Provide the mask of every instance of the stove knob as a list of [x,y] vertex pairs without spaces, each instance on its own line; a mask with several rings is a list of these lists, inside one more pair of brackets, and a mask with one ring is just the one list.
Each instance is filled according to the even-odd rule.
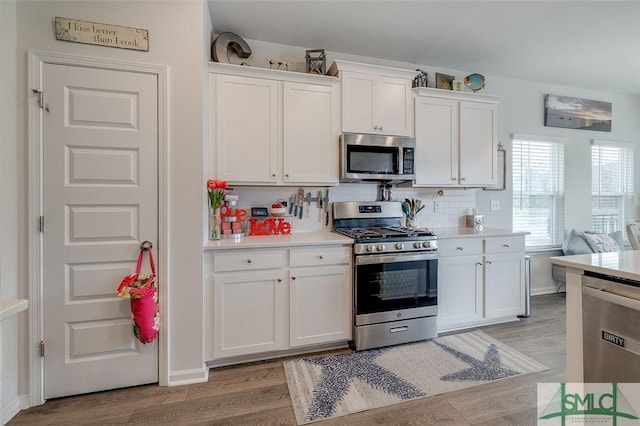
[[404,249],[404,244],[400,242],[399,242],[395,244],[395,248],[398,250],[400,250]]
[[427,248],[431,247],[431,243],[428,241],[424,241],[422,244],[424,248]]
[[366,251],[369,252],[375,251],[374,250],[374,245],[367,245],[366,247]]
[[385,250],[385,245],[383,244],[378,244],[377,247],[377,251],[380,251],[381,252]]
[[423,246],[422,245],[421,242],[416,242],[413,244],[414,248],[419,249]]

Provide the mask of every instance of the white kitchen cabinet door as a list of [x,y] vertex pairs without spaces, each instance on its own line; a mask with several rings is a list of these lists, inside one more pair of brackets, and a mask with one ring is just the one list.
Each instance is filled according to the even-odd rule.
[[466,186],[491,186],[496,184],[497,180],[497,105],[492,103],[472,102],[460,102],[460,184]]
[[352,300],[351,291],[351,269],[349,265],[338,265],[334,266],[291,268],[290,305],[290,347],[349,340],[351,337],[352,320],[351,311]]
[[326,86],[284,82],[283,87],[284,122],[283,133],[283,144],[284,160],[283,181],[287,183],[304,184],[308,183],[333,185],[338,183],[338,96],[334,86]]
[[342,132],[408,136],[414,136],[414,127],[413,96],[411,90],[411,80],[393,77],[362,73],[344,71],[341,75],[342,87]]
[[342,92],[342,131],[356,133],[374,133],[374,125],[377,134],[378,123],[374,123],[374,108],[376,92],[376,76],[369,74],[349,72],[341,72]]
[[384,76],[377,77],[376,92],[376,96],[374,100],[374,129],[383,134],[406,136],[414,136],[414,127],[413,96],[411,90],[411,80]]
[[425,185],[458,186],[459,132],[458,126],[459,120],[458,107],[459,101],[437,98],[417,97],[416,102],[416,117],[415,121],[416,133],[416,173],[415,186]]
[[212,133],[215,139],[215,158],[213,158],[217,178],[233,183],[256,183],[277,182],[280,167],[278,162],[280,157],[279,144],[280,121],[279,116],[279,83],[275,80],[226,75],[213,75],[212,113],[213,121]]
[[488,319],[495,319],[511,317],[515,318],[518,315],[524,313],[524,253],[522,252],[496,254],[488,253],[485,256],[485,317]]
[[286,302],[288,298],[287,284],[288,278],[286,270],[260,270],[256,271],[214,274],[213,310],[213,353],[214,359],[272,351],[285,349],[288,345],[285,340]]
[[483,319],[483,284],[483,255],[464,255],[444,256],[440,257],[438,265],[438,332],[453,330],[472,325]]

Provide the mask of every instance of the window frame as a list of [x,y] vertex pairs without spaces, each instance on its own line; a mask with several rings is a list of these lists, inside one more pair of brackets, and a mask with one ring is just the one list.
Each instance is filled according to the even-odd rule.
[[[518,197],[523,200],[525,196],[546,196],[550,197],[551,224],[552,228],[549,234],[552,240],[550,244],[532,244],[528,242],[530,233],[525,239],[525,247],[527,251],[542,251],[552,249],[556,249],[560,247],[564,238],[565,208],[565,175],[566,171],[565,152],[565,147],[567,142],[567,138],[552,137],[539,135],[521,134],[514,133],[511,138],[512,142],[512,170],[511,174],[513,191],[512,196],[512,229],[515,233],[523,230],[515,230],[515,213],[519,207],[516,201]],[[561,157],[550,159],[555,163],[561,162],[558,164],[551,164],[551,176],[557,181],[551,185],[557,187],[551,191],[522,191],[522,185],[518,188],[515,181],[516,162],[513,157],[516,153],[515,144],[524,142],[543,143],[558,145],[561,149]],[[553,171],[553,167],[559,167],[562,169]],[[522,169],[520,173],[522,176]]]
[[[636,152],[637,148],[635,144],[627,142],[598,139],[591,140],[591,180],[592,184],[591,189],[591,224],[593,232],[608,232],[621,231],[622,233],[624,242],[627,243],[626,224],[632,220],[635,220],[635,208],[636,200],[635,191],[637,160],[636,159]],[[613,147],[630,152],[631,159],[631,164],[629,165],[628,153],[625,153],[625,158],[623,159],[627,164],[621,165],[620,170],[621,172],[619,185],[623,191],[603,195],[601,190],[602,180],[598,178],[599,186],[597,192],[594,187],[594,147]],[[594,226],[594,206],[596,196],[600,201],[603,197],[616,198],[620,199],[620,207],[617,213],[619,225],[619,229],[597,229]],[[601,171],[601,163],[599,163],[599,171]],[[629,213],[632,217],[626,217]],[[599,156],[599,161],[603,157]]]

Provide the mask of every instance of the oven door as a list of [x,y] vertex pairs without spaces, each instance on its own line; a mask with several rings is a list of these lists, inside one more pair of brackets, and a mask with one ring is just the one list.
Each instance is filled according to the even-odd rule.
[[356,256],[355,263],[354,284],[356,325],[364,325],[405,319],[437,315],[437,277],[438,253],[429,253],[413,254],[403,254]]

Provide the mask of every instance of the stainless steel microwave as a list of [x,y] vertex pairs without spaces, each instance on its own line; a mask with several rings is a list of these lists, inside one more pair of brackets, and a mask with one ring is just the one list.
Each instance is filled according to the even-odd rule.
[[341,182],[383,181],[388,182],[401,182],[415,179],[415,152],[416,142],[415,138],[364,134],[344,133],[340,136],[341,158]]

